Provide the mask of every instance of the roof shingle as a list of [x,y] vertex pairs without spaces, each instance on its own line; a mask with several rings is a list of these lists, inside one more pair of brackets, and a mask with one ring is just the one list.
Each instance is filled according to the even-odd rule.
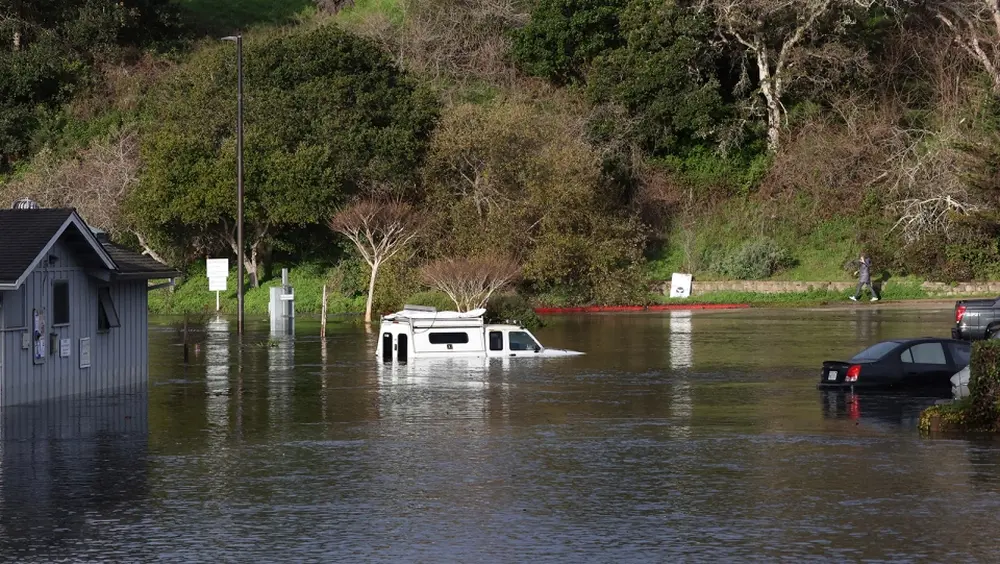
[[[16,283],[68,219],[76,214],[74,209],[0,209],[0,284]],[[122,278],[143,279],[173,278],[179,277],[181,273],[149,257],[113,244],[101,238],[100,243],[104,253],[118,266],[114,273]],[[64,236],[76,251],[94,255],[87,262],[97,261],[94,266],[102,265],[97,257],[101,253],[74,227],[72,233]],[[84,223],[76,216],[82,228],[87,229]]]
[[148,256],[140,254],[106,241],[101,241],[102,245],[117,265],[119,274],[123,277],[154,279],[179,277],[181,273],[167,266]]
[[1,209],[0,214],[0,283],[14,283],[26,271],[59,229],[75,211],[71,209],[32,209],[28,210],[10,209]]

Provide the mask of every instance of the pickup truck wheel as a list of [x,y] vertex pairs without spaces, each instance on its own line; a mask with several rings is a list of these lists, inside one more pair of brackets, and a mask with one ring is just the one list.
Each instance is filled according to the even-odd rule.
[[986,334],[986,339],[1000,339],[1000,328],[992,328],[994,329],[989,329]]

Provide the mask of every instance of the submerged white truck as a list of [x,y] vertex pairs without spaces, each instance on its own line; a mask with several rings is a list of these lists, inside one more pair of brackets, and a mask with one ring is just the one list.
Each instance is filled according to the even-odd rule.
[[562,357],[581,355],[581,352],[543,347],[530,331],[519,325],[507,324],[487,324],[484,319],[485,309],[478,309],[467,312],[439,311],[431,307],[406,305],[403,310],[382,317],[379,339],[375,357],[383,362],[407,362],[411,359],[461,357],[500,357],[523,358]]

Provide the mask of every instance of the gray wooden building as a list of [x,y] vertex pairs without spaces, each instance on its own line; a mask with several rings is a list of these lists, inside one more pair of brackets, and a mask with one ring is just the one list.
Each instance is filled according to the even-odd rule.
[[115,390],[144,387],[148,377],[147,300],[149,280],[174,279],[179,273],[152,259],[110,243],[103,234],[93,231],[73,209],[33,209],[0,210],[0,407]]

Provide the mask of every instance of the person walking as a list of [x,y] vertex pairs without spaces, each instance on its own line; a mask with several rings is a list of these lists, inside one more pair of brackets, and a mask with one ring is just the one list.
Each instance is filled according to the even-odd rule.
[[880,299],[875,290],[871,282],[870,272],[871,270],[871,259],[864,254],[866,253],[861,253],[860,256],[858,269],[854,274],[860,277],[855,294],[848,299],[856,301],[860,298],[865,285],[868,288],[872,296],[870,301],[874,302]]

